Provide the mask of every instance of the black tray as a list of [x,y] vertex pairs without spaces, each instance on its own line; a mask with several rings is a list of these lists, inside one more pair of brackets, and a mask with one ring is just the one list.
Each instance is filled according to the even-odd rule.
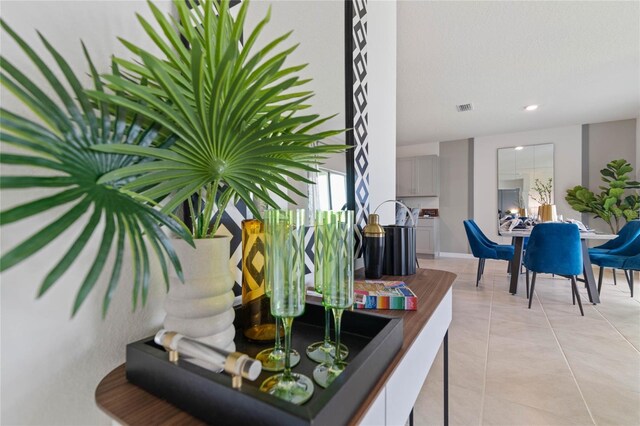
[[[402,345],[403,335],[402,319],[356,311],[345,311],[342,320],[342,341],[350,350],[347,368],[326,390],[314,383],[315,390],[311,399],[303,405],[298,406],[262,392],[258,388],[262,381],[274,373],[263,371],[255,382],[244,380],[241,390],[231,388],[231,377],[225,374],[217,374],[181,359],[177,365],[168,361],[168,355],[163,348],[155,344],[151,337],[127,345],[126,364],[126,376],[130,382],[173,404],[205,422],[219,425],[244,423],[258,425],[333,425],[346,424],[369,394],[372,388]],[[292,370],[312,378],[312,372],[317,364],[306,357],[305,349],[310,343],[322,340],[324,332],[324,307],[308,302],[304,314],[293,322],[292,346],[301,354],[301,362]],[[238,330],[235,338],[237,350],[253,357],[260,351],[272,345],[257,344],[246,340]]]

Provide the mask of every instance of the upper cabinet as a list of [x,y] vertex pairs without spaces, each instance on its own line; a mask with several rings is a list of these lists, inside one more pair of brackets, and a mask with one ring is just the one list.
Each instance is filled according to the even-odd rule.
[[428,155],[426,156],[410,157],[397,159],[396,197],[419,197],[438,196],[439,192],[439,180],[438,155]]

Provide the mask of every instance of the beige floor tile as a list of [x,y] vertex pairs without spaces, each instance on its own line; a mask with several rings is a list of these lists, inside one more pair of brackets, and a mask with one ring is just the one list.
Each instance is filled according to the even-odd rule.
[[483,330],[476,331],[476,330],[461,326],[451,325],[449,332],[449,344],[450,350],[454,349],[454,350],[476,356],[483,360],[486,359],[488,335],[488,323]]
[[[470,425],[476,425],[480,423],[480,417],[482,402],[482,396],[481,392],[450,384],[449,387],[449,424],[465,426]],[[444,425],[443,402],[443,389],[441,381],[434,381],[423,387],[414,408],[414,425],[419,426]]]
[[577,380],[589,380],[618,389],[618,392],[625,391],[629,391],[640,393],[640,356],[634,350],[617,352],[614,357],[614,353],[603,348],[598,349],[594,348],[594,352],[590,354],[580,351],[574,351],[570,349],[564,349],[569,364]]
[[482,425],[511,426],[533,426],[542,425],[549,426],[554,425],[558,426],[563,425],[593,425],[593,421],[582,418],[578,419],[561,417],[549,412],[531,407],[523,404],[519,404],[511,401],[490,396],[486,396],[484,404]]
[[496,303],[491,312],[491,317],[492,321],[514,322],[536,327],[546,327],[546,317],[539,304],[532,305],[532,309],[527,309],[526,304],[524,303],[519,306],[501,305]]
[[586,311],[584,317],[580,316],[579,313],[575,314],[560,313],[555,311],[545,309],[547,316],[552,327],[557,330],[569,331],[582,334],[588,337],[597,337],[604,338],[618,334],[618,333],[611,323],[601,316],[596,314],[588,316]]
[[545,374],[542,369],[525,369],[521,371],[507,370],[496,370],[487,374],[485,396],[489,396],[507,400],[549,412],[561,417],[575,419],[579,422],[586,422],[590,420],[586,405],[582,398],[575,382],[567,369],[565,374]]
[[640,321],[631,321],[627,322],[619,322],[612,324],[618,332],[638,350],[640,350]]
[[638,362],[640,362],[640,352],[631,345],[624,337],[617,333],[612,333],[608,336],[595,336],[591,335],[587,332],[577,332],[570,330],[555,329],[555,333],[560,345],[564,350],[586,354],[599,354],[614,360],[625,361],[634,356],[638,358]]
[[492,316],[490,334],[499,336],[516,338],[524,342],[535,343],[539,342],[544,344],[556,342],[554,336],[549,326],[542,322],[538,325],[525,324],[525,323],[507,320],[495,319]]
[[524,344],[516,338],[509,338],[498,336],[491,336],[490,341],[487,366],[487,377],[514,377],[522,373],[528,374],[536,374],[541,372],[547,374],[569,375],[570,371],[563,355],[557,345],[553,346],[545,344],[543,345],[532,343]]
[[482,392],[484,388],[485,363],[484,357],[479,357],[465,352],[457,351],[455,347],[449,347],[449,380],[451,384],[477,391]]
[[[638,293],[633,300],[620,272],[618,286],[613,285],[610,273],[605,275],[602,303],[598,305],[589,304],[584,284],[579,284],[579,290],[584,304],[585,316],[581,317],[577,306],[572,305],[570,283],[564,278],[539,275],[531,311],[527,308],[524,274],[519,277],[518,295],[509,295],[509,279],[505,262],[487,261],[484,275],[479,287],[475,286],[477,259],[437,259],[420,261],[422,267],[452,271],[458,275],[453,290],[453,319],[449,329],[450,401],[450,423],[469,425],[484,424],[507,425],[592,425],[594,420],[599,424],[640,425],[640,280],[635,284]],[[416,425],[442,425],[442,355],[440,351],[418,399],[414,419]]]
[[578,379],[582,392],[592,414],[598,425],[624,425],[635,426],[640,425],[640,393],[626,392],[621,392],[618,388],[605,383],[592,381],[587,379]]

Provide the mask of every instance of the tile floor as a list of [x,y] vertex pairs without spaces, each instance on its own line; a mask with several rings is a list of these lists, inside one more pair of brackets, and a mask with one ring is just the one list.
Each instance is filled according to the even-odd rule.
[[[516,296],[509,294],[506,262],[488,261],[479,288],[475,287],[477,260],[443,258],[435,260],[420,259],[421,267],[448,270],[459,274],[453,289],[453,320],[449,330],[449,373],[450,425],[640,425],[640,286],[637,277],[633,300],[622,273],[618,271],[618,285],[614,287],[612,275],[605,275],[600,305],[589,304],[585,288],[580,286],[585,315],[581,317],[577,306],[572,306],[570,284],[566,279],[542,275],[537,278],[536,293],[531,310],[527,310],[523,276]],[[414,425],[442,425],[442,349],[422,389],[414,410]]]

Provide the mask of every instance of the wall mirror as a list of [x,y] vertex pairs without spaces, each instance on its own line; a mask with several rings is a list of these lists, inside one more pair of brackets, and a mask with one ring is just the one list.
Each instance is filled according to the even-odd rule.
[[[271,0],[252,3],[247,16],[247,28],[251,29],[271,10],[270,22],[262,32],[263,41],[272,40],[291,30],[292,34],[278,49],[283,49],[299,43],[298,48],[288,57],[286,66],[309,65],[298,74],[304,79],[312,79],[302,90],[312,90],[316,94],[309,101],[313,108],[303,111],[324,117],[336,115],[313,131],[336,129],[354,129],[325,142],[335,144],[362,145],[361,140],[366,140],[366,84],[356,84],[366,77],[366,42],[366,2],[311,0],[287,2]],[[361,213],[358,217],[363,217],[367,209],[358,207],[368,203],[368,181],[364,185],[361,178],[367,171],[366,145],[359,157],[354,156],[354,150],[331,156],[321,167],[320,174],[311,174],[307,177],[320,185],[308,185],[302,182],[289,181],[301,192],[308,197],[300,197],[291,191],[287,194],[295,201],[289,204],[280,199],[282,208],[304,208],[308,211],[307,224],[313,224],[315,209],[340,209],[344,205]],[[232,236],[230,266],[234,273],[236,282],[235,293],[240,293],[242,279],[241,254],[241,221],[251,215],[242,199],[235,204],[228,206],[222,218],[222,232]],[[313,272],[313,235],[310,227],[305,238],[307,274]],[[241,0],[231,0],[231,6],[236,9]],[[358,171],[354,166],[354,158],[360,159]],[[355,197],[356,183],[359,189],[359,198]],[[355,121],[356,111],[360,119]],[[364,226],[361,220],[357,225]],[[356,236],[356,246],[359,240]]]
[[[533,188],[537,179],[544,183],[553,178],[554,162],[554,150],[553,143],[548,144],[520,146],[498,149],[498,211],[499,217],[516,212],[521,215],[533,215],[537,211],[539,195]],[[551,202],[553,205],[554,190],[551,194]]]
[[[313,90],[316,94],[307,102],[313,107],[302,112],[306,114],[318,114],[323,117],[337,115],[313,131],[346,128],[345,35],[345,4],[341,2],[328,2],[320,0],[308,0],[301,2],[277,2],[253,3],[252,8],[259,10],[259,14],[266,13],[268,6],[272,7],[271,23],[274,33],[280,35],[283,31],[293,30],[289,44],[300,43],[299,47],[291,54],[290,65],[309,64],[300,73],[303,77],[313,79],[304,86],[304,90]],[[333,154],[319,166],[319,173],[306,176],[317,184],[313,185],[290,181],[298,190],[308,195],[306,199],[289,192],[296,204],[289,203],[288,208],[306,208],[308,213],[307,223],[314,224],[314,210],[339,210],[345,206],[349,187],[346,180],[348,164],[346,153]],[[346,144],[346,134],[342,134],[324,141],[333,144]],[[294,21],[290,16],[297,16]]]

